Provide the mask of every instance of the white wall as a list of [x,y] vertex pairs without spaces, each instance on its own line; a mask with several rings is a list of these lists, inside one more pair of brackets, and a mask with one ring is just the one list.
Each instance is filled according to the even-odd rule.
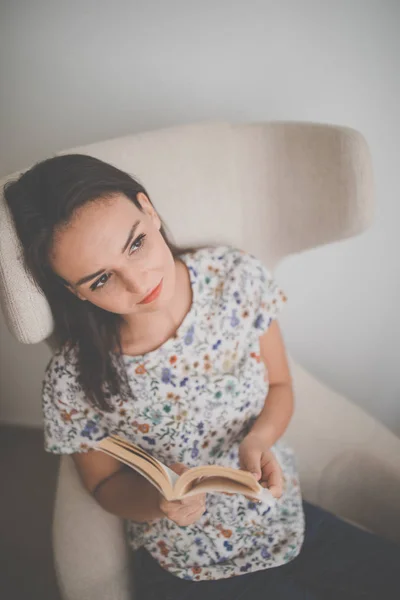
[[[371,147],[375,169],[377,212],[375,227],[358,238],[289,259],[278,269],[277,276],[291,298],[281,322],[290,352],[316,375],[359,403],[400,435],[399,316],[400,295],[398,170],[399,107],[400,3],[396,0],[338,0],[334,2],[286,0],[207,1],[173,0],[128,0],[111,3],[92,0],[15,0],[2,3],[0,19],[0,176],[62,149],[135,131],[206,119],[220,119],[236,121],[286,119],[337,123],[354,127],[365,135]],[[40,424],[40,379],[49,354],[44,345],[23,348],[13,340],[1,321],[1,419],[5,422]]]

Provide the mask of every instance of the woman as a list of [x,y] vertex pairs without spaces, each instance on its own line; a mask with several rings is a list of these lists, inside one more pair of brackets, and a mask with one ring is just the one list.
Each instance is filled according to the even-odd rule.
[[[84,485],[104,509],[127,520],[127,536],[135,554],[138,599],[229,598],[389,598],[400,589],[395,568],[400,564],[400,550],[394,545],[351,526],[324,511],[303,502],[292,452],[279,441],[293,414],[293,396],[287,358],[276,317],[286,298],[259,261],[246,253],[224,247],[183,250],[171,244],[145,189],[124,172],[87,155],[67,155],[40,162],[4,189],[24,251],[26,264],[49,301],[60,346],[47,367],[43,388],[45,442],[47,451],[71,454]],[[99,439],[114,432],[136,442],[179,473],[186,468],[213,462],[250,471],[278,500],[273,509],[239,495],[199,495],[181,502],[166,502],[148,481],[103,453],[90,451]]]

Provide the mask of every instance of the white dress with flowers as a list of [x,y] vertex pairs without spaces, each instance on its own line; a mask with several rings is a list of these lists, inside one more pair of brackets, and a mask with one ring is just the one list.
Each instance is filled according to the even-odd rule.
[[[78,381],[76,357],[62,348],[52,358],[46,370],[43,388],[43,407],[45,423],[45,447],[47,451],[64,454],[86,451],[105,435],[118,433],[144,448],[166,464],[181,462],[190,467],[213,463],[239,468],[238,447],[262,409],[268,390],[268,382],[260,355],[259,338],[266,330],[286,299],[263,265],[249,254],[227,247],[202,249],[182,257],[189,270],[193,294],[192,306],[176,334],[156,350],[140,356],[124,356],[131,394],[130,398],[112,398],[114,412],[108,412],[92,407],[86,399]],[[163,567],[178,577],[193,580],[219,579],[281,565],[298,556],[304,537],[304,519],[301,495],[293,452],[280,441],[272,447],[285,475],[286,489],[274,508],[252,502],[240,495],[207,494],[206,513],[193,525],[181,527],[166,518],[150,523],[126,522],[128,539],[133,549],[144,546]]]

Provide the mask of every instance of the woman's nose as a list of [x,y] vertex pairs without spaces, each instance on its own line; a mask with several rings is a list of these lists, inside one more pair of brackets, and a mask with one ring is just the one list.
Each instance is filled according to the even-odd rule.
[[127,273],[124,277],[124,283],[126,288],[128,292],[144,297],[150,290],[149,289],[148,276],[144,273]]

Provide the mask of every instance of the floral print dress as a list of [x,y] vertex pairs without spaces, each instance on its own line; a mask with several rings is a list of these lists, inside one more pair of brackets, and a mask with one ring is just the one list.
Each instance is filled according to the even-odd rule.
[[[117,433],[138,444],[166,464],[181,462],[191,467],[207,464],[218,464],[239,468],[239,445],[261,411],[268,392],[268,379],[260,354],[259,339],[287,299],[259,260],[246,253],[227,247],[200,249],[181,257],[189,270],[192,288],[192,305],[176,334],[156,350],[140,356],[124,356],[131,394],[129,399],[113,398],[114,412],[109,413],[93,407],[87,402],[78,382],[77,365],[73,353],[60,349],[52,358],[47,368],[43,385],[43,408],[45,423],[45,447],[47,451],[65,454],[86,451],[105,435]],[[127,537],[133,549],[144,546],[162,567],[181,578],[192,580],[219,579],[281,565],[298,556],[304,537],[304,518],[298,476],[292,451],[279,440],[272,448],[285,474],[286,485],[283,495],[273,508],[250,501],[241,495],[207,494],[205,514],[194,524],[183,528],[166,518],[148,523],[126,522]]]

